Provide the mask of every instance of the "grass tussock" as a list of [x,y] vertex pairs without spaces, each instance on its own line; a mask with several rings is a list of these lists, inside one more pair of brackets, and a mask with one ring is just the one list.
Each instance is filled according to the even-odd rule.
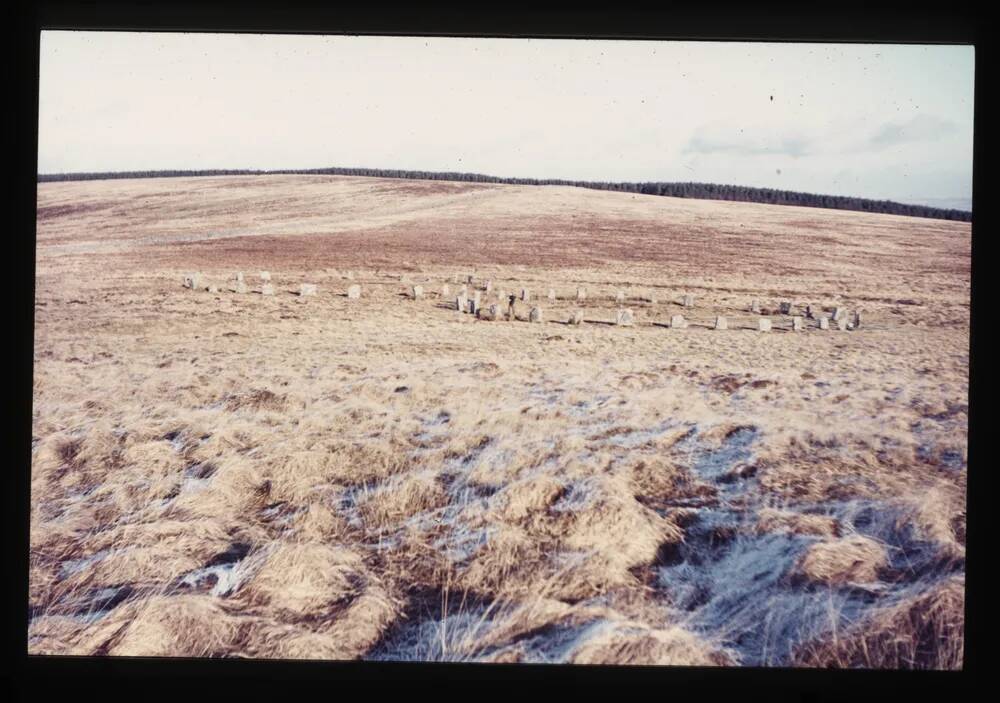
[[872,539],[857,534],[837,540],[820,542],[810,546],[796,566],[795,574],[812,582],[833,585],[852,583],[871,583],[877,581],[879,572],[888,565],[888,556],[884,546]]

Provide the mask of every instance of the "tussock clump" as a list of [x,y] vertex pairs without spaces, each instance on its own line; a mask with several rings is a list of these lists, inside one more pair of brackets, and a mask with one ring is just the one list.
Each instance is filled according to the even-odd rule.
[[888,565],[888,556],[885,548],[879,543],[869,538],[858,535],[832,541],[820,542],[810,546],[795,567],[795,576],[815,582],[831,585],[851,583],[870,583],[877,580],[879,571]]
[[286,408],[287,395],[283,394],[279,395],[267,389],[255,389],[245,393],[231,396],[225,400],[225,407],[232,412],[242,408],[256,411],[261,410],[280,411]]
[[642,623],[624,622],[607,624],[574,651],[570,660],[573,664],[624,665],[718,666],[730,663],[723,656],[694,634],[677,626],[660,629],[650,627]]
[[816,535],[829,538],[841,537],[839,521],[831,516],[807,514],[770,508],[763,508],[758,513],[756,528],[758,534],[777,532],[784,532],[797,535]]
[[882,609],[845,632],[800,646],[793,654],[792,665],[808,667],[845,668],[958,670],[963,667],[964,636],[965,582],[964,575],[949,578],[922,594],[907,599],[890,608]]
[[412,462],[405,447],[394,442],[381,439],[372,443],[340,445],[331,452],[330,477],[338,482],[347,485],[361,485],[381,481],[394,475],[406,472],[412,468]]
[[363,497],[358,506],[367,529],[381,530],[394,526],[403,520],[419,513],[441,507],[447,503],[448,496],[439,481],[425,475],[411,475],[384,485]]
[[115,656],[217,657],[229,655],[236,644],[239,631],[238,619],[224,611],[216,599],[198,595],[154,596],[135,604],[132,617],[124,630],[108,648],[108,653]]
[[904,501],[899,521],[915,526],[924,537],[938,544],[946,555],[961,559],[965,554],[965,535],[966,511],[964,490],[944,484],[937,484]]

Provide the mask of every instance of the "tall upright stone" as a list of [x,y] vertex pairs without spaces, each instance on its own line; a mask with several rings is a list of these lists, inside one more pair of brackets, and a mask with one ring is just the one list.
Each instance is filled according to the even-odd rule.
[[858,329],[861,323],[861,319],[860,310],[856,310],[854,315],[853,324],[853,329]]
[[687,327],[687,323],[682,315],[672,315],[670,322],[670,328],[683,329]]
[[423,287],[419,285],[414,285],[411,290],[411,295],[414,300],[420,300],[423,296]]
[[835,307],[832,317],[833,322],[838,322],[842,319],[846,317],[847,313],[846,308],[840,307]]
[[658,297],[655,291],[651,290],[647,294],[646,300],[651,304],[657,304],[658,300]]
[[233,280],[230,286],[230,290],[235,293],[244,294],[248,292],[248,289],[245,282],[241,280]]
[[466,276],[466,282],[468,285],[472,285],[474,281],[474,277],[471,273]]
[[764,317],[759,317],[758,320],[758,331],[763,332],[769,332],[772,328],[771,319]]
[[236,272],[233,277],[233,280],[236,281],[243,282],[244,280],[244,274],[241,270],[240,272]]
[[467,309],[469,313],[475,315],[479,310],[481,306],[480,302],[477,298],[467,299]]
[[803,322],[803,318],[800,316],[793,316],[792,319],[792,331],[801,331],[804,329]]
[[535,306],[531,308],[529,315],[529,322],[538,323],[543,322],[543,315],[542,308],[538,306]]
[[520,300],[524,302],[530,302],[530,291],[526,288],[522,288],[520,294]]
[[547,299],[551,301],[557,300],[556,299],[556,293],[554,288],[549,288],[547,294]]
[[456,298],[456,309],[460,312],[467,312],[467,307],[468,299],[464,294],[460,293]]
[[616,311],[615,324],[619,326],[632,326],[634,323],[634,315],[631,309],[621,308]]
[[724,316],[716,316],[715,320],[714,329],[719,330],[724,330],[728,329],[727,321]]
[[347,295],[348,299],[360,299],[361,295],[361,285],[355,284],[348,287],[347,291]]
[[835,322],[838,330],[843,331],[847,330],[848,326],[848,322],[846,314],[835,320]]
[[488,294],[492,291],[493,287],[493,283],[491,279],[486,281],[484,287],[484,291]]
[[824,330],[829,330],[829,319],[826,315],[821,315],[818,319],[818,323],[819,329]]

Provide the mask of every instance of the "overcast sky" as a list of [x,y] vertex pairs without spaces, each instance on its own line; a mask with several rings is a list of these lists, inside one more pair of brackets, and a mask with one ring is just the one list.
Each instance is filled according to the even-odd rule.
[[479,172],[493,175],[615,181],[694,181],[746,185],[971,208],[974,54],[972,46],[937,46],[429,38],[44,31],[41,35],[38,172],[230,168],[277,169],[333,166]]

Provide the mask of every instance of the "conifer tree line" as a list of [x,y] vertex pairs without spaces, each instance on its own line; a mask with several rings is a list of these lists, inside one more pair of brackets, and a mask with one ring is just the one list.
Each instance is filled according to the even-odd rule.
[[836,209],[961,221],[972,221],[972,213],[968,211],[845,196],[824,195],[793,191],[732,185],[686,182],[600,182],[557,179],[507,178],[473,173],[416,171],[392,169],[331,167],[312,169],[256,170],[241,169],[175,170],[45,174],[38,174],[38,182],[174,177],[249,175],[331,175],[489,183],[521,185],[560,185],[650,195],[700,199],[735,201]]

